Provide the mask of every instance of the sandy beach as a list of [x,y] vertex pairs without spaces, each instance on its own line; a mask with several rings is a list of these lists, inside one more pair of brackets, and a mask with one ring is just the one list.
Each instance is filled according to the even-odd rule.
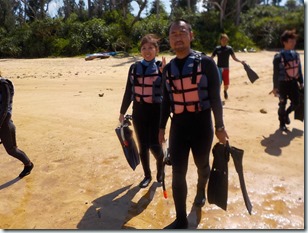
[[[6,153],[0,144],[1,163],[0,188],[0,229],[79,229],[84,230],[161,229],[173,221],[175,217],[171,186],[171,167],[166,167],[166,182],[168,198],[163,197],[162,187],[154,179],[148,188],[140,189],[137,184],[144,178],[141,163],[134,172],[128,165],[115,132],[118,122],[119,111],[130,65],[141,57],[135,57],[99,59],[88,61],[82,58],[11,59],[0,59],[0,69],[4,77],[11,79],[15,86],[15,93],[12,119],[17,127],[17,145],[33,160],[35,167],[30,175],[20,180],[18,175],[24,167],[20,162]],[[190,157],[187,178],[188,187],[187,208],[190,229],[304,229],[305,225],[304,166],[304,123],[294,119],[292,114],[288,133],[280,132],[277,113],[278,107],[278,99],[269,93],[272,89],[273,57],[276,52],[262,51],[255,53],[235,53],[238,58],[247,62],[258,74],[260,78],[255,83],[251,84],[242,65],[230,59],[230,80],[229,99],[224,102],[224,119],[231,145],[244,150],[243,165],[247,191],[253,206],[252,214],[250,216],[244,203],[237,174],[232,160],[229,161],[229,178],[228,207],[227,212],[207,202],[202,209],[194,209],[192,205],[196,190],[197,174],[192,157]],[[151,160],[152,176],[156,176],[155,160],[152,155]],[[305,52],[299,51],[303,65]],[[168,62],[173,55],[166,55]],[[213,145],[218,141],[215,137]]]

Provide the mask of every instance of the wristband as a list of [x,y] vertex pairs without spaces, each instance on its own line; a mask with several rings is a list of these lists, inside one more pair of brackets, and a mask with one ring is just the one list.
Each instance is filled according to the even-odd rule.
[[224,131],[225,127],[224,129],[224,126],[216,128],[216,131],[220,131],[218,132],[223,131]]

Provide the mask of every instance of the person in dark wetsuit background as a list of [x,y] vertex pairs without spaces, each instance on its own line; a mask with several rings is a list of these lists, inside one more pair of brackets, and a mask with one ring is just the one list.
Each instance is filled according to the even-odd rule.
[[133,101],[133,109],[132,118],[137,140],[141,162],[144,172],[144,179],[140,182],[139,187],[144,188],[148,186],[152,179],[150,167],[150,150],[156,159],[157,176],[156,177],[158,182],[162,182],[163,168],[163,155],[162,146],[159,144],[158,139],[160,112],[162,97],[162,80],[161,73],[162,67],[165,63],[165,58],[160,61],[156,61],[156,57],[159,51],[158,42],[158,38],[152,34],[148,34],[141,39],[141,53],[143,60],[132,65],[129,70],[128,77],[120,111],[119,121],[122,123],[124,119],[124,115],[130,105],[131,101]]
[[244,66],[245,62],[246,61],[240,61],[235,55],[234,51],[232,47],[228,45],[229,37],[225,34],[221,34],[220,41],[221,45],[216,47],[213,52],[211,56],[213,59],[217,54],[217,65],[219,69],[220,73],[220,75],[224,84],[224,98],[228,100],[228,91],[230,83],[229,71],[230,73],[229,66],[229,57],[231,56],[234,60],[243,64]]
[[[278,117],[280,124],[280,130],[285,131],[287,130],[286,124],[290,124],[290,120],[289,115],[291,112],[296,110],[299,105],[300,99],[299,101],[300,96],[299,91],[300,89],[304,88],[304,83],[301,66],[300,57],[298,53],[294,50],[296,43],[297,38],[297,34],[292,30],[287,30],[282,33],[280,40],[284,48],[280,52],[275,54],[273,62],[273,89],[271,93],[273,93],[275,97],[279,97]],[[287,102],[288,98],[291,101],[290,106],[286,109]]]
[[11,118],[12,116],[12,110],[14,90],[12,82],[10,80],[3,78],[0,74],[0,138],[3,145],[8,154],[12,156],[21,161],[24,165],[24,169],[19,175],[20,178],[29,175],[34,166],[33,164],[25,153],[17,147],[16,138],[16,128]]
[[[189,151],[191,150],[198,174],[197,191],[194,201],[194,205],[201,208],[205,203],[205,189],[210,173],[209,157],[214,134],[211,112],[211,109],[214,113],[215,125],[215,132],[216,136],[220,142],[225,144],[228,138],[227,133],[224,128],[222,104],[220,96],[220,81],[217,67],[213,59],[209,57],[193,51],[190,44],[193,38],[193,32],[190,24],[183,20],[176,20],[169,26],[169,42],[176,55],[165,67],[163,73],[165,83],[161,114],[159,137],[159,143],[165,142],[165,128],[172,108],[171,125],[169,135],[169,143],[170,157],[172,168],[172,190],[176,213],[176,219],[164,229],[184,229],[188,228],[188,222],[186,209],[187,189],[186,176],[188,168]],[[198,56],[201,56],[195,84],[192,82],[194,62]]]

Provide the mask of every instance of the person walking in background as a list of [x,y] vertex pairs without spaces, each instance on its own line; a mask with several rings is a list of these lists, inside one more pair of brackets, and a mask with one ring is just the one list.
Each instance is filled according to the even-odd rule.
[[217,65],[219,69],[220,73],[220,76],[224,85],[224,99],[228,99],[228,91],[230,83],[229,72],[230,74],[229,63],[229,59],[230,55],[232,57],[234,61],[242,63],[244,66],[245,62],[238,59],[235,55],[233,48],[229,45],[228,46],[229,39],[228,35],[223,33],[220,37],[220,45],[215,48],[211,56],[213,59],[217,54]]
[[194,205],[201,208],[205,203],[205,189],[210,173],[209,157],[214,134],[211,111],[212,110],[214,114],[215,124],[215,133],[218,139],[222,143],[226,143],[228,136],[224,128],[222,104],[220,96],[220,81],[217,67],[213,59],[200,53],[196,52],[191,49],[191,43],[193,39],[193,34],[191,25],[186,20],[176,20],[169,26],[169,40],[170,46],[175,53],[176,57],[169,62],[164,68],[163,75],[165,82],[161,114],[159,137],[159,143],[165,142],[165,129],[170,114],[172,111],[171,125],[169,135],[169,141],[170,157],[172,168],[172,190],[176,213],[176,219],[164,229],[184,229],[188,228],[188,222],[186,209],[187,189],[186,177],[188,168],[188,163],[189,153],[191,149],[198,175],[197,192],[194,201]]
[[2,77],[0,73],[0,138],[3,145],[7,153],[12,156],[21,161],[24,165],[24,169],[19,175],[20,179],[30,174],[32,169],[33,169],[34,165],[25,153],[17,147],[16,138],[16,128],[12,120],[12,108],[13,104],[14,88],[13,84],[10,80]]
[[[279,97],[278,117],[280,124],[280,129],[283,131],[287,130],[286,124],[290,124],[290,120],[289,115],[291,112],[296,110],[299,105],[300,97],[299,90],[304,87],[304,82],[302,73],[300,57],[298,53],[294,50],[296,43],[297,39],[297,35],[294,30],[287,30],[282,33],[280,39],[282,46],[283,44],[283,49],[278,53],[274,56],[273,63],[273,89],[271,93],[273,93],[275,97]],[[286,109],[287,102],[288,98],[291,101],[290,106]]]
[[165,63],[165,59],[163,57],[162,61],[157,61],[156,56],[158,55],[159,49],[158,43],[159,39],[153,34],[146,34],[141,40],[141,53],[143,60],[132,64],[129,70],[128,77],[120,111],[119,121],[122,123],[126,112],[132,101],[133,101],[133,108],[132,119],[138,144],[141,162],[144,172],[144,179],[139,183],[140,188],[144,188],[148,186],[152,179],[150,167],[150,158],[149,153],[152,152],[156,160],[157,175],[156,178],[158,182],[162,182],[163,168],[163,154],[162,147],[158,141],[158,137],[160,113],[162,98],[162,80],[161,73],[162,67]]

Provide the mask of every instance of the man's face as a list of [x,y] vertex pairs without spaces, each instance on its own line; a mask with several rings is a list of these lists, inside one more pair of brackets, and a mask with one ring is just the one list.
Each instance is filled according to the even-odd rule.
[[220,39],[222,40],[220,41],[222,46],[226,46],[228,43],[228,39],[224,37]]
[[170,29],[169,32],[169,42],[171,47],[175,52],[179,52],[184,51],[188,49],[190,49],[190,44],[192,40],[192,33],[189,29],[189,28],[185,22],[181,22],[178,24],[173,24]]

